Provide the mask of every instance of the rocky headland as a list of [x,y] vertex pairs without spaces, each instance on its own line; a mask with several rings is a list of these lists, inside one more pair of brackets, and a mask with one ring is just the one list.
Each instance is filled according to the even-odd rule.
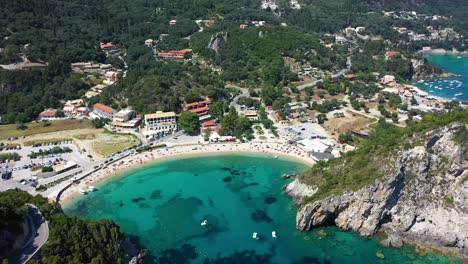
[[[389,158],[377,166],[376,174],[383,173],[378,178],[363,187],[353,191],[346,190],[339,194],[332,194],[315,199],[311,190],[318,190],[317,186],[309,188],[302,182],[304,178],[300,177],[285,187],[285,192],[291,195],[300,206],[296,220],[297,229],[305,231],[319,226],[334,225],[345,230],[353,230],[364,236],[372,235],[378,232],[385,232],[389,237],[381,242],[388,246],[400,247],[405,242],[452,252],[464,258],[468,257],[468,145],[466,124],[456,123],[438,129],[425,132],[423,136],[414,136],[401,144]],[[342,166],[346,166],[346,160],[343,160]]]

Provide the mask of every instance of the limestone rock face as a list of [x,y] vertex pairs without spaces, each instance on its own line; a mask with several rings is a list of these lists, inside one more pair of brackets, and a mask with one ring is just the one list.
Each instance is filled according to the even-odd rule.
[[222,49],[227,41],[227,33],[225,32],[220,32],[215,35],[212,36],[210,41],[207,47],[213,50],[218,54]]
[[302,198],[307,196],[311,196],[316,193],[318,189],[300,182],[297,178],[295,180],[288,184],[284,186],[284,192],[286,193],[294,199],[295,203],[300,204],[302,203]]
[[[455,124],[427,133],[427,140],[420,145],[409,149],[399,151],[394,160],[396,169],[394,174],[385,176],[375,182],[356,191],[332,196],[310,203],[303,204],[297,214],[296,225],[299,230],[307,230],[319,226],[333,224],[343,229],[356,231],[365,236],[371,235],[379,231],[385,231],[390,237],[382,243],[392,246],[401,246],[401,241],[413,242],[422,245],[446,249],[468,257],[468,182],[466,178],[468,174],[468,142],[460,143],[454,140],[454,133],[464,124]],[[294,193],[291,189],[288,193]]]

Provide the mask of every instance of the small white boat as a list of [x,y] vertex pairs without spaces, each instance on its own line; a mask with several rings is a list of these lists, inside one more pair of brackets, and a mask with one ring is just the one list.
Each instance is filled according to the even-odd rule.
[[89,191],[94,192],[96,190],[98,190],[93,186],[89,186],[88,189]]
[[277,159],[278,159],[278,155],[275,155],[274,158]]
[[79,192],[82,194],[87,194],[87,191],[82,189],[79,189]]
[[457,93],[453,95],[457,96],[462,96],[464,94],[462,93]]
[[207,220],[204,220],[201,224],[201,226],[206,226],[208,224]]
[[276,231],[272,231],[272,236],[273,238],[277,238]]
[[259,237],[257,232],[254,232],[252,236],[253,239],[257,239],[258,241]]

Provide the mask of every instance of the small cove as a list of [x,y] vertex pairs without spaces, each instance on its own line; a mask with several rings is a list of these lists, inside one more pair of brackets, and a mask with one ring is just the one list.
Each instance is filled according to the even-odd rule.
[[[216,156],[187,157],[170,159],[131,170],[120,176],[98,186],[98,191],[77,198],[65,208],[65,213],[91,219],[109,218],[114,220],[126,234],[137,237],[142,245],[149,250],[156,263],[206,263],[285,263],[455,263],[454,259],[441,255],[431,253],[422,255],[417,253],[414,248],[406,246],[400,249],[380,247],[378,237],[364,238],[352,232],[342,231],[334,227],[319,228],[310,232],[300,232],[295,229],[295,217],[297,209],[290,198],[282,193],[282,186],[288,182],[280,178],[283,173],[295,173],[308,169],[304,164],[282,158],[276,160],[270,156],[250,154],[224,154]],[[258,232],[260,240],[252,239],[252,232]],[[384,259],[376,258],[377,251],[383,253]],[[278,238],[274,239],[271,235],[272,230],[277,232]],[[199,225],[205,218],[208,222],[207,226]]]

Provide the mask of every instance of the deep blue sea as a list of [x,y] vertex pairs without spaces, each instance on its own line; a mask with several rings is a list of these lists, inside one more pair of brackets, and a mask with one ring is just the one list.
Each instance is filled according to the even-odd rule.
[[[395,263],[399,264],[414,263],[460,263],[462,261],[438,254],[416,251],[414,247],[405,246],[399,249],[381,247],[378,236],[363,238],[354,233],[340,230],[335,227],[318,228],[308,232],[300,232],[295,229],[295,220],[297,209],[290,198],[282,193],[282,186],[290,180],[281,179],[282,173],[294,173],[306,170],[306,166],[291,160],[264,155],[226,154],[214,156],[203,156],[188,158],[178,158],[145,165],[100,185],[97,191],[78,198],[65,209],[65,213],[92,219],[110,218],[116,222],[124,233],[137,237],[143,246],[149,249],[152,261],[163,264],[176,263],[216,263],[261,264],[276,263],[280,264],[331,263],[355,264],[366,263]],[[254,231],[258,233],[259,240],[251,238]],[[272,238],[272,231],[277,231],[277,238]],[[204,219],[209,223],[205,226],[200,225]]]
[[468,55],[444,54],[428,54],[426,57],[428,61],[437,66],[438,66],[448,72],[460,75],[452,78],[443,78],[421,81],[416,84],[426,91],[436,96],[463,101],[468,101]]

